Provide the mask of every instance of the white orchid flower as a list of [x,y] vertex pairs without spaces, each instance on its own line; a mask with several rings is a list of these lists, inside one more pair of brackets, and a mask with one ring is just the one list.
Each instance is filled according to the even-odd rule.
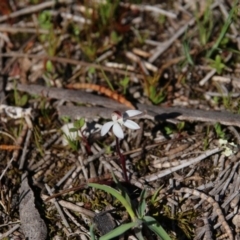
[[142,112],[138,110],[128,110],[122,114],[120,112],[116,111],[115,110],[112,114],[112,121],[108,122],[104,124],[101,130],[101,136],[103,136],[112,128],[114,135],[120,139],[122,139],[124,138],[124,134],[122,128],[123,125],[128,128],[133,130],[140,129],[140,126],[136,123],[134,121],[127,119],[130,117],[132,117],[141,114]]

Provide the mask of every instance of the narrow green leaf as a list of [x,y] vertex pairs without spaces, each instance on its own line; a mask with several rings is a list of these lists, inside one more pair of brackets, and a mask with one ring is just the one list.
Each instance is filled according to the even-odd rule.
[[89,183],[88,186],[93,187],[97,189],[103,190],[104,191],[112,195],[119,200],[126,209],[128,213],[133,221],[137,218],[136,217],[131,205],[129,203],[121,194],[121,193],[114,189],[108,186],[94,183]]
[[184,42],[183,44],[185,56],[186,56],[187,60],[188,63],[193,66],[194,64],[193,60],[190,54],[189,45],[188,46],[187,42]]
[[114,181],[119,189],[121,190],[122,194],[122,195],[128,203],[131,207],[131,200],[129,196],[124,188],[120,183],[112,171],[112,174]]
[[90,227],[90,234],[91,240],[96,240],[93,230],[94,229],[94,225],[92,224]]
[[145,201],[146,195],[146,191],[147,190],[143,189],[140,196],[139,204],[138,209],[139,217],[142,218],[144,216],[146,208],[147,204],[146,206],[146,199]]
[[167,233],[153,217],[149,216],[145,216],[143,219],[145,225],[158,236],[162,238],[162,240],[171,240],[171,239]]
[[151,203],[154,204],[154,202],[155,202],[160,191],[163,187],[164,186],[160,186],[156,191],[152,197],[151,199]]
[[136,221],[134,222],[123,224],[116,228],[110,232],[99,238],[99,240],[108,240],[118,236],[122,234],[128,230],[132,228],[137,226],[139,223],[140,222]]
[[134,231],[136,236],[138,240],[144,240],[144,238],[142,234],[142,226],[135,228]]

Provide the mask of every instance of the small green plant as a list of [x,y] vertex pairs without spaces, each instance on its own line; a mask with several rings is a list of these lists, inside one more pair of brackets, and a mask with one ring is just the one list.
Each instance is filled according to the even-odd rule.
[[101,27],[107,26],[112,20],[115,14],[116,10],[119,5],[119,2],[121,1],[117,0],[112,2],[111,0],[106,0],[105,3],[101,4],[99,4],[99,8],[98,11],[100,15],[100,20],[99,24],[103,26]]
[[211,67],[215,68],[218,74],[221,74],[224,68],[226,67],[223,60],[220,55],[216,55],[215,60],[209,59]]
[[115,45],[120,42],[123,38],[122,36],[118,35],[116,31],[112,31],[110,36],[111,42]]
[[52,28],[51,15],[49,11],[43,11],[39,14],[38,18],[38,22],[41,28],[48,30],[51,30]]
[[182,122],[177,123],[176,127],[177,126],[178,133],[179,132],[180,132],[184,129],[185,125],[185,122],[182,121]]
[[51,62],[53,61],[47,60],[45,66],[46,66],[46,70],[50,73],[54,73],[54,69],[55,70],[53,63]]
[[164,126],[164,130],[166,135],[170,135],[174,133],[180,133],[184,130],[185,126],[185,122],[182,121],[182,122],[177,123],[177,125],[167,124],[168,125]]
[[[208,43],[209,39],[211,36],[214,24],[213,23],[213,17],[212,12],[210,8],[210,6],[212,2],[212,0],[211,0],[207,2],[207,6],[205,9],[203,17],[199,18],[197,10],[196,11],[195,16],[196,14],[196,20],[198,28],[199,34],[200,44],[201,42],[202,46],[206,45]],[[197,7],[196,9],[198,9]]]
[[163,91],[162,90],[158,92],[157,93],[156,87],[152,86],[150,86],[149,91],[150,95],[149,93],[149,98],[154,104],[158,104],[164,101],[165,97],[166,97]]
[[220,123],[216,123],[214,126],[214,128],[218,138],[225,139],[225,133],[222,129],[222,127]]
[[[131,202],[130,197],[120,184],[117,182],[118,188],[119,186],[119,191],[115,190],[115,189],[108,186],[94,183],[87,184],[91,187],[102,190],[110,194],[116,198],[124,206],[128,213],[131,219],[131,222],[122,224],[113,230],[98,239],[101,240],[108,240],[116,237],[126,232],[131,229],[133,229],[137,238],[140,240],[144,240],[142,232],[142,226],[144,225],[152,231],[159,237],[164,240],[172,240],[166,232],[157,221],[156,219],[151,216],[147,215],[146,191],[144,189],[141,193],[139,203],[137,207],[134,207]],[[96,239],[91,228],[91,240]]]
[[125,76],[120,82],[120,84],[123,88],[123,94],[126,94],[126,91],[129,85],[129,82],[130,80],[128,76]]
[[166,96],[164,92],[166,89],[169,83],[167,83],[163,88],[162,86],[161,90],[158,90],[159,79],[160,77],[159,73],[157,73],[152,77],[146,77],[146,79],[144,83],[144,90],[147,95],[152,102],[152,103],[157,104],[163,102]]
[[173,127],[171,126],[165,126],[164,128],[165,132],[167,135],[171,135],[174,131]]
[[22,96],[20,95],[16,88],[14,88],[14,99],[15,105],[21,107],[25,106],[28,101],[28,96],[27,94],[23,94]]
[[[85,143],[88,148],[87,141],[84,136],[81,130],[85,123],[85,122],[84,118],[80,118],[79,120],[76,120],[72,123],[68,123],[65,125],[64,126],[64,131],[62,128],[65,138],[66,139],[69,146],[72,150],[77,151],[79,147],[79,143],[80,137]],[[66,123],[68,120],[68,118],[65,118]],[[81,135],[78,134],[82,133],[81,134]]]

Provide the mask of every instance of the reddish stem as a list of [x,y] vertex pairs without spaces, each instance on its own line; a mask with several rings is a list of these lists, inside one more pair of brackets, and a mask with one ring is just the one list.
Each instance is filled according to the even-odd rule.
[[116,149],[118,154],[120,158],[120,160],[122,167],[123,174],[126,182],[129,182],[127,174],[126,166],[126,162],[124,154],[123,156],[120,150],[120,147],[119,140],[116,136]]
[[82,137],[82,139],[85,144],[86,149],[88,154],[91,154],[92,153],[91,148],[89,144],[88,140],[81,129],[80,130]]

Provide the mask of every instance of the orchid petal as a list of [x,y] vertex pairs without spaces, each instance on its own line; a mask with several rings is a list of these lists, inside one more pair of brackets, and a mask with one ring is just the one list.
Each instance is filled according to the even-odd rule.
[[127,117],[131,117],[141,114],[142,112],[138,110],[127,110],[125,113],[129,116]]
[[115,122],[111,121],[106,123],[102,126],[101,132],[101,136],[104,136],[110,129],[113,125],[114,123]]
[[131,120],[127,120],[123,123],[124,125],[124,126],[129,128],[132,129],[137,130],[135,129],[140,129],[140,126],[138,124]]
[[116,136],[120,139],[123,139],[124,138],[124,134],[122,129],[120,125],[117,123],[116,122],[113,126],[113,132],[115,135]]

